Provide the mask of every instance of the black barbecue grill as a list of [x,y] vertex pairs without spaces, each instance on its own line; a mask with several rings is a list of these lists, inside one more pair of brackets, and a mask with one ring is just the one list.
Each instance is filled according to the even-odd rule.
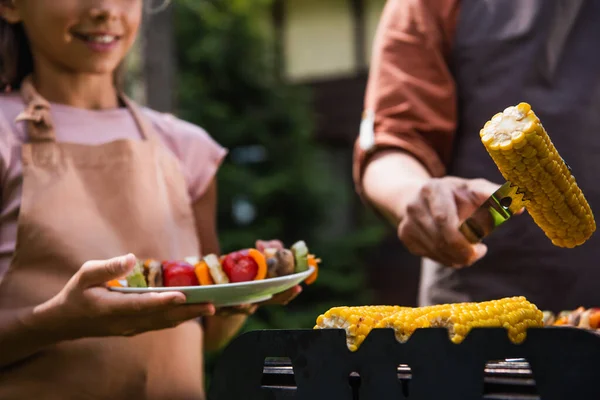
[[[514,359],[487,363],[484,373],[484,384],[483,399],[488,400],[540,400],[535,386],[535,382],[528,362],[522,359]],[[273,394],[275,399],[280,400],[295,399],[296,385],[290,359],[266,359],[262,377],[261,386]],[[410,399],[410,388],[411,370],[408,365],[399,365],[397,374],[399,382],[403,389],[403,394]],[[360,375],[354,372],[349,375],[348,384],[356,390],[360,387]],[[353,394],[354,399],[359,397]]]
[[462,344],[454,344],[449,340],[447,330],[439,328],[418,329],[406,343],[397,343],[392,329],[374,329],[356,352],[350,352],[346,346],[345,331],[336,329],[318,330],[276,330],[254,331],[240,336],[227,347],[217,364],[209,391],[209,400],[278,400],[283,399],[306,400],[435,400],[526,400],[539,399],[543,400],[600,399],[600,336],[580,329],[562,328],[544,328],[530,329],[524,342],[520,344],[511,343],[504,329],[482,328],[472,330]]

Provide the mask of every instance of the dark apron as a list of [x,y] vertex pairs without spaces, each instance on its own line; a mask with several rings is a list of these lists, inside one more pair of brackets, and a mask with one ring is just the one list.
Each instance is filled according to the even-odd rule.
[[[478,132],[488,119],[508,106],[524,101],[529,103],[540,118],[560,154],[570,166],[596,217],[600,218],[600,179],[593,176],[600,174],[600,0],[461,0],[453,57],[453,70],[458,89],[459,124],[453,159],[447,174],[467,178],[484,178],[497,183],[505,182],[481,143]],[[570,309],[580,306],[600,306],[600,233],[595,233],[589,241],[576,249],[564,249],[554,246],[528,214],[524,214],[511,220],[484,240],[488,247],[487,256],[470,268],[454,270],[440,266],[429,260],[424,260],[420,303],[425,304],[464,301],[478,301],[522,294],[543,309],[553,310]]]

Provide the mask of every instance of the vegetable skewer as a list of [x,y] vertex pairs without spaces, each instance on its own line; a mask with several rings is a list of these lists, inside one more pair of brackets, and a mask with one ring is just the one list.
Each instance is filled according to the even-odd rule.
[[149,259],[144,261],[139,260],[130,274],[124,280],[112,280],[107,286],[118,287],[124,286],[144,288],[149,287],[200,286],[245,282],[268,279],[306,271],[310,266],[316,270],[305,280],[305,284],[313,284],[317,279],[320,260],[308,252],[306,244],[302,241],[296,243],[289,249],[285,249],[280,241],[263,242],[258,240],[256,248],[251,248],[230,253],[219,257],[211,253],[198,260],[192,261],[191,257],[183,261],[160,261]]

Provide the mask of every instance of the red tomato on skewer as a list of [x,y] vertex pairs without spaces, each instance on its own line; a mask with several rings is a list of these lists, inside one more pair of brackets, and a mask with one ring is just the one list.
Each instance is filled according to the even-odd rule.
[[194,267],[189,263],[180,261],[167,261],[162,263],[163,269],[163,284],[165,287],[186,286],[198,286],[199,282],[197,276],[196,276]]
[[244,282],[263,279],[266,277],[266,262],[263,254],[255,249],[248,249],[231,253],[224,257],[222,261],[222,266],[223,270],[227,275],[231,283],[240,282]]

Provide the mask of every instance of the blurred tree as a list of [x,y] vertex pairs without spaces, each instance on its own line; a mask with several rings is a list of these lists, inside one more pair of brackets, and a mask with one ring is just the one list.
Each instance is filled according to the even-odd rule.
[[323,212],[327,203],[335,199],[338,186],[317,163],[317,145],[313,143],[309,94],[299,87],[292,87],[277,79],[272,60],[272,46],[259,21],[270,1],[219,0],[209,1],[186,0],[175,2],[178,83],[177,87],[178,115],[203,127],[231,152],[220,172],[219,234],[224,252],[251,246],[257,238],[281,238],[287,246],[300,239],[305,240],[311,249],[324,260],[319,282],[288,308],[263,309],[253,320],[252,327],[312,327],[316,314],[329,305],[366,302],[359,251],[380,238],[379,230],[362,230],[356,234],[349,233],[342,237],[319,237],[319,227],[326,216]]
[[174,9],[169,6],[153,11],[149,9],[156,7],[150,3],[146,3],[151,5],[144,8],[142,24],[138,37],[124,63],[126,73],[123,80],[125,90],[129,96],[139,103],[161,112],[173,112],[175,108],[175,75],[177,70],[174,38]]
[[143,74],[145,82],[145,91],[146,103],[149,107],[162,112],[171,112],[175,109],[174,97],[176,65],[174,35],[174,11],[172,7],[166,7],[165,9],[155,13],[145,12],[141,32],[141,48],[143,55]]
[[270,0],[202,0],[182,0],[174,2],[176,50],[178,70],[176,91],[178,116],[201,126],[231,151],[219,174],[219,235],[224,252],[252,246],[256,239],[280,238],[288,246],[301,239],[306,241],[310,250],[323,259],[319,280],[287,307],[263,307],[250,320],[244,329],[312,328],[317,315],[334,305],[368,304],[370,298],[365,286],[365,269],[362,260],[363,251],[381,238],[381,229],[372,227],[334,237],[324,237],[320,228],[327,223],[327,205],[343,196],[348,197],[348,187],[333,180],[318,161],[326,152],[318,148],[312,137],[310,94],[302,88],[290,86],[279,80],[273,56],[274,46],[262,23]]

